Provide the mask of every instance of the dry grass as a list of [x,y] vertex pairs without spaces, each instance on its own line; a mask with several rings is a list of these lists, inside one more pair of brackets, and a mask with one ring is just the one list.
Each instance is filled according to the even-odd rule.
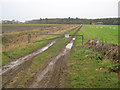
[[4,42],[2,46],[3,51],[8,51],[18,48],[25,47],[26,45],[27,43],[28,45],[28,34],[31,33],[31,42],[39,40],[44,39],[48,36],[46,35],[42,36],[44,35],[38,35],[41,34],[49,34],[47,33],[52,34],[57,34],[65,32],[76,26],[77,25],[65,25],[61,26],[63,25],[59,26],[51,27],[50,28],[43,30],[39,30],[25,31],[18,32],[4,33],[3,36],[3,42]]

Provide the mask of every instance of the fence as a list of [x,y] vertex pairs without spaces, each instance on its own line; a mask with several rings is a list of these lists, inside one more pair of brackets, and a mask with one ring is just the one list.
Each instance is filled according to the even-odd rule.
[[[77,36],[82,37],[82,44],[83,46],[84,36],[82,35],[75,35],[63,34],[39,34],[42,35],[52,35],[56,36],[57,35],[64,36],[68,38],[70,37],[68,36]],[[46,40],[50,40],[59,38],[61,37],[54,37],[56,38],[46,39],[45,39],[33,42],[34,43]],[[31,43],[31,34],[29,34],[28,37],[28,43]]]

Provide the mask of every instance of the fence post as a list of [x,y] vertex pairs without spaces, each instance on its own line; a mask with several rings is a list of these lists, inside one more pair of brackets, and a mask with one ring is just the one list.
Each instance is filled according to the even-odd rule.
[[31,34],[28,34],[28,43],[32,42],[31,41]]
[[82,47],[83,45],[84,36],[82,34]]

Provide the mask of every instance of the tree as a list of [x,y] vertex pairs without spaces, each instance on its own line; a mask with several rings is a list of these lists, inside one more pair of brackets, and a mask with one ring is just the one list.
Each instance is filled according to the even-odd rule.
[[68,17],[69,20],[72,18]]

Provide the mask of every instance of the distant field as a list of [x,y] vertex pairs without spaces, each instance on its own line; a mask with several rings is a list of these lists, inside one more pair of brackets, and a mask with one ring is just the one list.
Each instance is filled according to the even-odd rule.
[[82,29],[83,30],[81,30],[84,35],[85,39],[85,41],[91,39],[96,39],[100,40],[105,41],[108,43],[111,43],[118,44],[118,25],[84,25]]
[[2,24],[2,26],[52,26],[61,25],[65,25],[63,24]]
[[3,33],[10,32],[15,32],[20,31],[31,30],[36,29],[40,30],[50,28],[48,27],[60,26],[63,24],[3,24],[2,27],[2,31]]

